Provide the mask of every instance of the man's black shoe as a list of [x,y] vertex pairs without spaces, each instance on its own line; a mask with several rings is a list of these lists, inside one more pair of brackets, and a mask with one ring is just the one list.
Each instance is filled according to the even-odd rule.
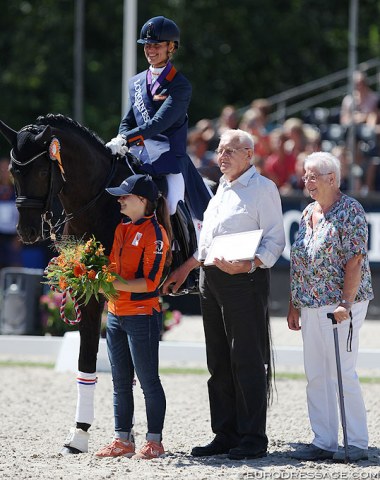
[[233,448],[229,451],[228,458],[232,460],[239,460],[250,459],[261,458],[267,456],[267,451],[265,450],[260,450],[258,451],[253,449],[246,446],[241,445],[234,448]]
[[231,446],[217,439],[214,439],[208,444],[204,446],[200,446],[194,447],[191,451],[191,455],[197,457],[210,456],[224,454],[228,454],[230,450]]

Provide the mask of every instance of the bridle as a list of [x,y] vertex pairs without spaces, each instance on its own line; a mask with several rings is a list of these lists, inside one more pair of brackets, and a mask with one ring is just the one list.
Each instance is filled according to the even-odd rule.
[[[17,208],[35,208],[44,209],[47,204],[47,199],[33,198],[29,198],[22,196],[16,195],[16,204]],[[47,153],[44,151],[36,155],[25,162],[21,162],[16,159],[13,153],[13,148],[10,153],[11,163],[20,166],[25,166],[30,164],[36,160],[40,157]],[[50,185],[49,194],[52,186],[52,175],[50,175]]]
[[[82,214],[92,207],[100,198],[105,192],[105,190],[109,185],[115,173],[117,161],[116,157],[112,155],[112,162],[110,171],[104,184],[93,199],[76,211],[69,213],[65,211],[61,212],[64,216],[63,220],[58,219],[57,223],[53,225],[53,217],[52,204],[54,196],[60,192],[54,193],[54,177],[52,171],[52,160],[49,155],[48,151],[43,151],[29,159],[25,161],[21,162],[14,157],[13,148],[10,153],[11,163],[21,167],[28,165],[32,163],[43,155],[48,155],[50,168],[49,191],[44,199],[21,196],[16,192],[16,207],[19,209],[38,209],[42,210],[41,219],[41,234],[43,240],[50,238],[56,240],[56,230],[76,217]],[[45,234],[45,223],[48,227],[49,233],[48,237]],[[64,175],[61,173],[64,183],[66,182]],[[130,166],[131,170],[133,171],[132,167]]]

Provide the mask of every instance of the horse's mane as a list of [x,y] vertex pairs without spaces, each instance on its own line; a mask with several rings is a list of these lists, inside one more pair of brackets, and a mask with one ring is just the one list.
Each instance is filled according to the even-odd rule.
[[110,154],[109,150],[105,146],[104,141],[94,132],[88,128],[83,126],[76,121],[72,119],[61,114],[52,114],[50,113],[45,116],[39,116],[36,121],[37,125],[47,125],[58,128],[65,129],[63,130],[72,129],[78,131],[78,130],[92,143],[97,147],[101,147]]

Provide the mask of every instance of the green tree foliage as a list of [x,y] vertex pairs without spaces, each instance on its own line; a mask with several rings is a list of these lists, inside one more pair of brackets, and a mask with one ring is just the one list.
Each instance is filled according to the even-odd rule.
[[[138,31],[147,18],[161,14],[172,18],[181,27],[181,47],[174,60],[175,64],[189,79],[193,86],[193,97],[190,110],[190,124],[204,117],[213,118],[218,116],[223,106],[229,103],[239,107],[249,104],[254,98],[270,96],[281,91],[346,67],[348,54],[349,1],[345,0],[187,0],[145,0],[138,2]],[[73,116],[73,49],[75,0],[0,0],[2,14],[0,20],[0,117],[16,129],[34,121],[37,116],[51,112]],[[105,140],[116,134],[121,114],[121,83],[123,23],[123,0],[87,0],[85,13],[84,124],[97,132]],[[358,61],[379,55],[379,25],[380,3],[376,0],[363,0],[359,5]],[[138,46],[138,69],[144,69],[146,64],[141,46]],[[7,151],[6,144],[0,139],[1,154]]]

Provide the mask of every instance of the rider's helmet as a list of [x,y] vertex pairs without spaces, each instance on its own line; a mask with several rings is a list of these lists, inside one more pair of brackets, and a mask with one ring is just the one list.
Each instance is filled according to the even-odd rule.
[[180,32],[178,27],[175,22],[163,16],[158,16],[152,18],[145,23],[142,28],[140,34],[140,39],[136,42],[141,44],[166,42],[173,41],[176,49],[180,48],[179,47],[180,37]]

